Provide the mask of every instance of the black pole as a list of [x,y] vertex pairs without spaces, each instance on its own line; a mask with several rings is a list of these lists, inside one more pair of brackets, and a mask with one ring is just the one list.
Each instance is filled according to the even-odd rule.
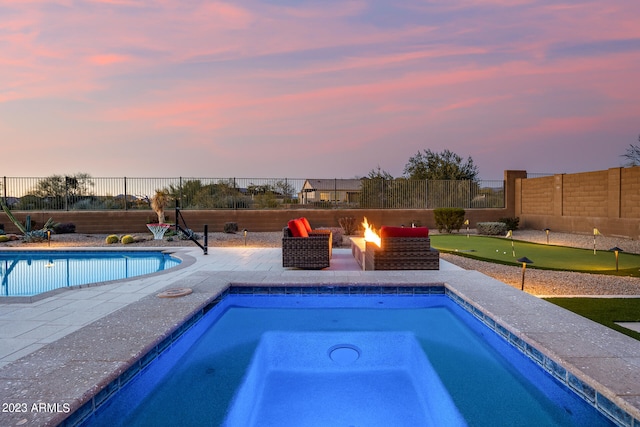
[[126,211],[128,210],[127,201],[128,197],[127,196],[127,181],[125,176],[124,179],[124,210]]
[[203,250],[205,256],[206,255],[208,254],[208,226],[206,223],[204,226],[204,246]]
[[[66,211],[68,211],[68,200],[69,196],[68,193],[68,189],[69,177],[65,176],[65,190],[64,209]],[[595,241],[595,238],[594,239]]]
[[179,228],[179,223],[178,225],[179,220],[179,216],[178,218],[179,212],[179,201],[181,199],[178,199],[177,201],[176,199],[175,214],[175,229],[176,233],[178,232]]

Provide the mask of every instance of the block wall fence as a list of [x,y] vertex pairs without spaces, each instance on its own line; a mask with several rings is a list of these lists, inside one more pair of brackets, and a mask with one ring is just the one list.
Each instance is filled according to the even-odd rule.
[[538,178],[528,178],[523,177],[515,179],[515,201],[514,212],[520,219],[520,226],[524,229],[543,229],[548,228],[553,231],[583,234],[592,234],[595,227],[604,235],[640,239],[640,166],[639,167],[613,168],[607,170],[574,174],[561,174]]
[[[540,229],[549,228],[554,231],[584,234],[592,234],[594,226],[604,235],[640,239],[640,166],[574,174],[561,174],[537,178],[526,178],[527,171],[505,171],[505,209],[466,209],[471,229],[479,222],[494,221],[506,217],[520,217],[520,229]],[[433,210],[421,209],[301,209],[275,210],[183,210],[182,214],[189,228],[201,233],[206,223],[210,232],[222,232],[225,222],[236,222],[241,230],[246,228],[249,232],[281,231],[289,219],[306,216],[314,227],[338,227],[340,217],[353,216],[360,223],[364,216],[377,227],[384,225],[410,225],[413,221],[435,230]],[[23,222],[27,215],[41,226],[50,216],[59,223],[71,222],[75,224],[77,233],[100,234],[147,233],[146,223],[157,218],[151,210],[130,210],[126,211],[15,211],[14,215]],[[4,224],[6,233],[18,232],[4,213],[0,211],[0,223]],[[171,210],[166,210],[169,220],[174,221],[175,213]]]

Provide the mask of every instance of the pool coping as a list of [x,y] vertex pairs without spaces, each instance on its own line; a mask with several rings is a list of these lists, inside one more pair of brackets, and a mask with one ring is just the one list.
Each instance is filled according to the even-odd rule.
[[[167,287],[190,287],[194,293],[181,298],[160,298],[150,295],[0,369],[0,376],[7,385],[0,392],[0,402],[40,402],[51,405],[50,411],[1,414],[14,424],[21,422],[37,425],[71,425],[86,415],[85,411],[104,400],[149,363],[158,354],[208,310],[230,285],[245,289],[270,287],[292,291],[296,289],[310,293],[329,286],[345,286],[364,290],[383,286],[399,288],[434,286],[444,287],[452,298],[523,351],[534,361],[587,399],[591,398],[621,425],[640,427],[640,342],[575,314],[474,271],[420,272],[364,272],[347,280],[317,272],[214,272],[196,271]],[[80,408],[84,409],[67,419],[70,414]]]

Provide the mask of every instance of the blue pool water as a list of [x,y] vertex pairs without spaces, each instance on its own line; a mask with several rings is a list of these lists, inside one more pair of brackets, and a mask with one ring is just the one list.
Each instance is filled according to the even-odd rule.
[[255,426],[379,425],[566,426],[607,426],[613,424],[579,397],[445,295],[278,296],[260,295],[228,295],[180,338],[102,405],[84,424],[90,426],[198,426],[202,425]]
[[61,288],[122,279],[138,276],[165,270],[180,264],[180,260],[169,255],[158,251],[120,251],[116,252],[108,251],[9,251],[0,253],[0,296],[31,296]]

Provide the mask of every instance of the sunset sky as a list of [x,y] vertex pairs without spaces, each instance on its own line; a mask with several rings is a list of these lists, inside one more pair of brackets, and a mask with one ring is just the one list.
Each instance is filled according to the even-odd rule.
[[350,178],[364,176],[378,167],[400,177],[409,158],[425,148],[437,152],[447,149],[475,161],[482,179],[501,179],[506,168],[538,173],[571,173],[623,166],[623,155],[640,133],[640,0],[565,0],[237,0],[226,2],[191,0],[0,0],[0,177],[44,176],[85,172],[95,177],[237,177]]

